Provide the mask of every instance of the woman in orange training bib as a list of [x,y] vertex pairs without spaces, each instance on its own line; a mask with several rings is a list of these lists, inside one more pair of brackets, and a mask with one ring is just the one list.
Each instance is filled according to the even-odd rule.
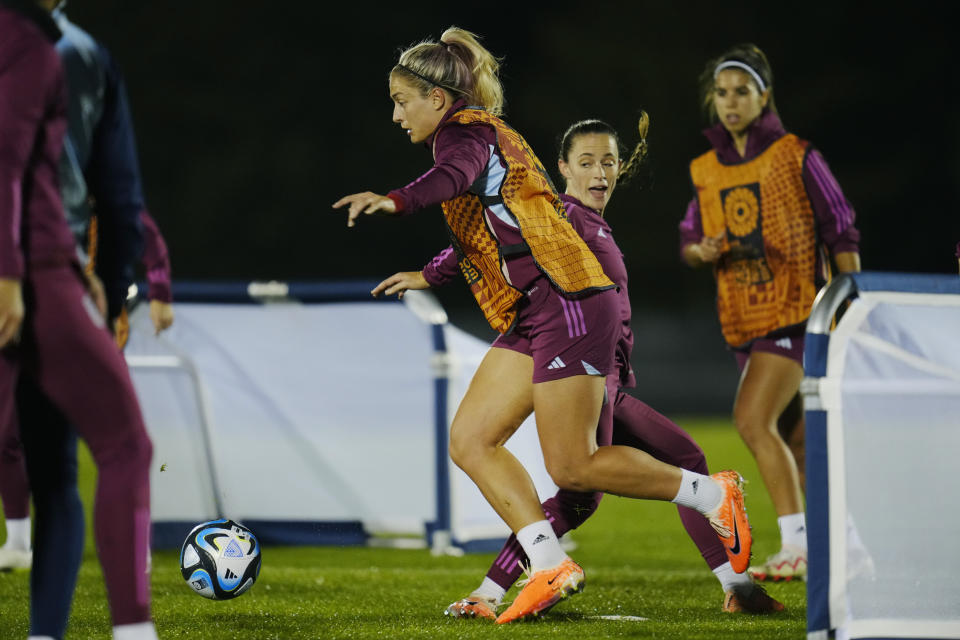
[[749,571],[757,579],[788,580],[806,575],[807,553],[803,494],[803,414],[798,391],[803,375],[802,361],[805,323],[817,291],[830,278],[830,256],[840,272],[859,271],[858,232],[854,226],[854,212],[819,152],[783,128],[774,104],[771,66],[762,51],[751,44],[734,47],[708,63],[700,79],[703,103],[714,125],[704,132],[713,149],[691,161],[690,172],[695,194],[680,225],[682,259],[691,267],[712,266],[717,282],[717,307],[723,335],[742,372],[733,410],[734,424],[755,458],[776,511],[781,534],[781,550]]

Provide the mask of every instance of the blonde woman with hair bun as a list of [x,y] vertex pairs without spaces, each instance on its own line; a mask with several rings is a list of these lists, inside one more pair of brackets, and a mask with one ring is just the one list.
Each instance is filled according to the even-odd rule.
[[[621,333],[619,291],[568,219],[565,206],[539,159],[520,134],[501,119],[504,100],[498,74],[499,62],[470,32],[452,26],[438,42],[424,41],[403,51],[389,76],[389,92],[394,104],[393,119],[414,143],[427,145],[435,164],[409,185],[386,193],[362,192],[342,197],[332,207],[348,209],[347,225],[352,228],[363,214],[405,215],[440,203],[458,266],[491,327],[503,336],[529,341],[524,351],[492,346],[480,364],[451,424],[450,449],[451,459],[470,476],[495,511],[514,532],[529,562],[530,580],[496,622],[505,623],[538,615],[584,587],[584,570],[566,555],[544,512],[529,474],[504,445],[529,414],[534,412],[546,468],[559,488],[581,492],[602,491],[630,497],[672,500],[703,513],[737,555],[738,572],[746,570],[751,538],[737,473],[710,477],[663,464],[639,449],[621,446],[597,447],[596,434],[604,401],[605,377],[616,369],[615,350]],[[421,276],[407,279],[408,272],[386,279],[372,291],[375,296],[428,286]]]

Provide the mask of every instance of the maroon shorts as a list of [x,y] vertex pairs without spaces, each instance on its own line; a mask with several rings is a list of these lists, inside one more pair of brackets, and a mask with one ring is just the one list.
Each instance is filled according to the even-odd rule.
[[744,347],[733,349],[739,370],[742,372],[745,367],[751,353],[758,352],[765,352],[780,355],[792,359],[803,367],[803,359],[805,336],[805,332],[798,332],[793,334],[776,337],[756,339]]
[[606,290],[576,299],[565,298],[549,285],[544,277],[536,280],[520,303],[516,325],[510,334],[499,336],[491,346],[517,351],[531,356],[534,361],[533,384],[580,375],[607,375],[615,370],[615,350],[620,333],[619,303],[616,290]]

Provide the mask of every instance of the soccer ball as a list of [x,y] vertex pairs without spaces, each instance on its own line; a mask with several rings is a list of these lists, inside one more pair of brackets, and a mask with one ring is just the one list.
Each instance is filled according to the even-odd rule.
[[261,550],[258,540],[248,528],[228,519],[218,519],[197,525],[188,535],[181,548],[180,559],[181,574],[190,587],[201,596],[215,600],[232,599],[248,591],[258,577],[261,564]]

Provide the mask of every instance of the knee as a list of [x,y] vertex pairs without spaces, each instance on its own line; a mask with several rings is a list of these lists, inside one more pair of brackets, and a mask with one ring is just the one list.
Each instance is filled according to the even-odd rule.
[[752,449],[760,442],[769,435],[771,425],[765,423],[754,414],[750,412],[741,410],[735,410],[733,420],[738,433],[746,444]]
[[584,461],[568,460],[562,460],[558,461],[547,461],[546,467],[549,474],[554,483],[562,490],[583,493],[590,492],[592,488],[589,481],[587,470],[587,466]]
[[147,466],[151,463],[153,456],[153,446],[151,441],[145,430],[141,430],[136,434],[131,436],[127,444],[126,449],[131,457],[139,463]]
[[452,461],[461,469],[469,474],[469,470],[479,464],[482,457],[484,444],[482,440],[478,439],[471,434],[466,429],[458,428],[455,424],[450,433],[450,439],[448,451]]
[[148,469],[153,455],[153,445],[144,428],[131,428],[128,432],[109,439],[99,439],[95,442],[87,441],[91,453],[98,468],[108,465],[123,465]]
[[702,450],[696,443],[691,440],[689,449],[681,455],[680,462],[675,466],[702,474],[709,474],[708,467],[705,456]]

